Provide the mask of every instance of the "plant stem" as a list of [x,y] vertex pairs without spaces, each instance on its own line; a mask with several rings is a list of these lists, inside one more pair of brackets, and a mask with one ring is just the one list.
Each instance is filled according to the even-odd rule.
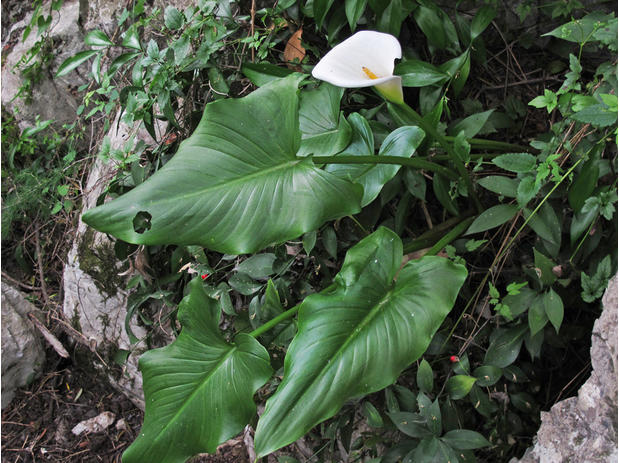
[[[532,148],[514,144],[493,140],[482,139],[478,138],[467,138],[466,140],[472,147],[481,148],[495,149],[499,150],[519,152],[530,152],[533,150]],[[445,136],[445,139],[450,142],[454,141],[456,137],[449,136]]]
[[446,232],[459,223],[468,218],[472,215],[473,211],[471,210],[465,212],[460,216],[451,218],[427,231],[415,239],[409,242],[404,244],[403,252],[406,254],[425,248],[431,247],[433,245],[444,236]]
[[395,156],[365,156],[343,155],[335,156],[313,156],[312,159],[315,164],[383,164],[400,165],[432,171],[442,175],[452,180],[459,180],[459,175],[447,168],[438,164],[419,158],[410,158]]
[[425,255],[436,255],[440,250],[462,234],[470,225],[474,221],[476,217],[468,217],[461,222],[449,232],[445,235],[437,242],[432,247]]
[[255,338],[256,338],[266,332],[273,328],[280,323],[288,319],[293,317],[298,311],[301,305],[299,304],[275,317],[253,331],[248,334]]
[[452,145],[448,141],[445,136],[441,134],[430,124],[426,121],[413,109],[405,103],[397,104],[395,105],[407,114],[409,118],[417,123],[420,128],[429,136],[437,141],[443,149],[447,152],[459,173],[461,178],[465,181],[466,187],[470,197],[473,201],[478,212],[482,212],[484,209],[476,195],[470,176],[463,162],[454,150]]

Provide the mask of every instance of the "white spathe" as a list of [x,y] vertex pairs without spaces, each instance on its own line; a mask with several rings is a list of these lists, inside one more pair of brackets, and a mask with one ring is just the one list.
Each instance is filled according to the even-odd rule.
[[397,103],[403,103],[401,77],[393,75],[394,67],[394,60],[402,57],[401,47],[396,37],[389,34],[373,31],[360,31],[339,44],[326,54],[314,68],[311,74],[316,78],[327,82],[339,87],[356,88],[374,86],[388,100]]

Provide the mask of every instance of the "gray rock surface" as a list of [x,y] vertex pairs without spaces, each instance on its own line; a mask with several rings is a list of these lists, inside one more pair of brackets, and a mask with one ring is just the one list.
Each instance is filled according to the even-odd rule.
[[[59,124],[74,122],[76,115],[76,111],[82,99],[75,90],[87,80],[80,74],[75,72],[57,79],[51,78],[62,62],[85,48],[82,31],[79,24],[79,0],[66,0],[60,10],[52,12],[52,21],[49,32],[49,36],[53,44],[53,58],[39,73],[39,82],[33,86],[32,95],[28,102],[17,96],[24,82],[18,65],[24,57],[28,57],[28,53],[39,39],[35,27],[25,41],[21,40],[23,30],[30,21],[31,13],[18,23],[13,25],[8,40],[18,38],[17,42],[3,58],[1,77],[2,81],[2,92],[1,99],[3,108],[12,112],[21,129],[34,126],[37,115],[41,121],[52,119]],[[49,11],[49,1],[42,6],[43,11]]]
[[[124,278],[118,274],[125,270],[119,267],[114,251],[114,243],[104,234],[94,231],[80,220],[75,239],[68,256],[64,271],[64,298],[63,309],[65,317],[85,336],[98,352],[112,352],[122,349],[132,352],[124,366],[122,374],[119,378],[108,373],[112,385],[125,394],[137,405],[143,408],[142,379],[137,367],[138,356],[145,349],[140,344],[132,345],[125,329],[128,295],[124,290],[125,285]],[[91,169],[84,191],[83,211],[93,208],[116,170],[115,166],[98,158]],[[143,130],[138,131],[118,121],[118,115],[109,134],[112,149],[120,149],[133,134],[137,134],[136,139],[150,140],[149,135]],[[146,334],[145,330],[132,322],[131,327],[134,334],[141,340]]]
[[542,423],[537,435],[537,442],[520,460],[512,459],[509,463],[616,463],[618,458],[617,423],[617,334],[618,317],[617,312],[618,301],[617,294],[617,275],[610,282],[603,298],[603,313],[594,325],[592,336],[591,358],[593,370],[589,379],[579,390],[578,396],[564,400],[554,405],[549,412],[541,412]]
[[1,405],[2,409],[13,399],[16,389],[30,383],[41,373],[45,358],[45,354],[40,337],[32,323],[28,318],[27,314],[34,311],[35,307],[28,301],[20,291],[2,282],[1,287]]

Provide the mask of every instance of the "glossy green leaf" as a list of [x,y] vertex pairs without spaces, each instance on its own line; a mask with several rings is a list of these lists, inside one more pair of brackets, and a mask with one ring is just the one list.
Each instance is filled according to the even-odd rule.
[[495,9],[488,5],[483,5],[477,12],[471,23],[470,30],[470,34],[471,40],[473,40],[483,33],[483,32],[490,24],[496,15]]
[[564,307],[563,302],[560,296],[551,288],[543,295],[543,302],[544,308],[546,315],[555,329],[558,334],[562,323],[564,314]]
[[335,0],[313,0],[313,11],[314,19],[319,30],[321,28],[326,16],[334,1]]
[[575,212],[579,212],[587,199],[592,195],[599,177],[599,161],[596,159],[589,159],[583,166],[582,168],[575,178],[568,192],[568,200]]
[[393,281],[402,261],[402,244],[400,238],[390,230],[381,227],[349,250],[342,268],[331,286],[319,293],[308,296],[301,305],[298,318],[299,330],[286,355],[283,381],[276,392],[267,402],[265,411],[258,423],[255,438],[255,447],[260,458],[296,440],[317,424],[333,416],[348,399],[365,395],[390,385],[411,362],[420,357],[427,348],[434,334],[453,305],[457,294],[466,277],[465,268],[446,259],[435,257],[427,257],[407,263]]
[[617,124],[618,115],[617,112],[609,109],[604,105],[599,104],[597,105],[589,106],[571,115],[570,118],[580,122],[590,124],[596,127],[605,127]]
[[534,335],[544,328],[548,321],[544,306],[544,298],[542,295],[538,295],[534,300],[531,305],[528,311],[528,320],[529,328],[531,335]]
[[99,52],[98,50],[87,50],[78,53],[71,57],[65,60],[60,66],[56,73],[55,78],[63,76],[67,74],[76,68],[81,64]]
[[519,183],[517,179],[501,176],[487,176],[479,179],[477,183],[486,189],[493,192],[506,197],[513,198],[517,197],[517,191]]
[[424,176],[419,172],[411,168],[407,168],[405,172],[404,178],[404,182],[406,186],[409,193],[413,196],[424,201],[426,196],[426,181]]
[[519,173],[524,172],[524,173],[533,171],[535,169],[537,162],[536,157],[528,153],[507,153],[498,156],[492,159],[492,162],[497,166],[508,171]]
[[477,377],[477,385],[479,386],[486,387],[494,385],[500,378],[502,374],[502,370],[496,366],[490,365],[484,365],[477,368],[473,371],[473,376]]
[[460,48],[458,41],[457,33],[453,23],[447,14],[437,7],[432,8],[421,4],[413,13],[416,22],[419,27],[427,38],[429,44],[440,49],[446,49],[456,53]]
[[275,254],[271,253],[263,253],[254,255],[243,261],[237,266],[236,270],[246,274],[254,279],[265,278],[273,274],[273,264],[276,258]]
[[519,325],[514,327],[498,331],[496,335],[492,340],[484,358],[484,364],[491,365],[501,368],[506,367],[514,362],[520,351],[524,336],[528,328],[526,325]]
[[[193,135],[182,143],[177,153],[166,165],[147,180],[120,198],[86,212],[82,219],[94,228],[135,244],[195,244],[224,253],[239,254],[255,252],[269,245],[297,237],[320,226],[324,221],[359,212],[362,188],[316,167],[310,159],[299,159],[295,155],[300,143],[297,112],[297,85],[300,77],[295,75],[268,84],[244,98],[219,100],[207,105],[202,119]],[[134,230],[133,219],[140,214],[147,216],[150,227],[141,233]]]
[[449,134],[454,136],[458,135],[463,130],[466,138],[471,138],[475,137],[483,127],[486,122],[494,110],[489,110],[483,112],[471,115],[465,118],[449,128]]
[[425,417],[428,428],[434,435],[439,436],[442,434],[442,416],[438,399],[431,401],[429,397],[424,393],[420,393],[417,397],[418,406],[420,415]]
[[476,378],[471,376],[465,375],[457,375],[449,378],[446,384],[446,391],[452,400],[457,400],[462,398],[466,396],[469,392],[477,380]]
[[432,434],[428,429],[426,423],[426,419],[418,413],[404,412],[394,412],[388,414],[395,425],[401,432],[411,437],[418,438],[430,437]]
[[583,207],[580,212],[575,213],[570,226],[570,243],[573,248],[577,242],[585,233],[594,220],[596,220],[599,214],[600,209],[598,203],[588,208]]
[[348,20],[351,31],[355,31],[357,23],[360,18],[365,10],[367,4],[367,0],[345,0],[345,8],[346,16]]
[[111,46],[115,44],[109,39],[106,33],[100,30],[94,30],[89,32],[88,32],[84,38],[85,45],[90,46]]
[[136,27],[132,27],[127,30],[124,34],[122,42],[122,46],[135,49],[136,50],[142,50],[141,44],[140,44],[138,32]]
[[433,388],[433,372],[431,367],[429,363],[424,359],[420,363],[419,367],[417,371],[417,385],[420,391],[426,393],[431,393]]
[[367,401],[364,401],[361,408],[361,413],[367,418],[369,426],[375,428],[380,428],[384,426],[383,420],[380,414],[374,405]]
[[534,247],[534,260],[536,271],[541,281],[545,285],[550,286],[557,280],[557,276],[553,272],[553,268],[555,267],[555,263],[545,255],[536,249]]
[[485,211],[476,218],[467,230],[465,234],[466,235],[477,233],[498,227],[513,218],[519,210],[516,205],[506,204],[499,204],[501,205],[493,206]]
[[263,86],[272,81],[288,76],[295,72],[290,69],[278,66],[268,63],[244,63],[241,69],[244,75],[254,84],[259,87]]
[[322,83],[319,88],[309,91],[303,91],[300,96],[299,115],[299,126],[302,136],[301,145],[296,155],[303,156],[311,154],[328,156],[340,152],[350,143],[352,131],[349,123],[340,111],[340,101],[345,89],[326,83]]
[[399,36],[402,24],[412,9],[400,0],[391,0],[380,16],[377,22],[377,29],[382,32],[388,33],[397,37]]
[[438,68],[429,63],[414,59],[410,59],[398,63],[395,68],[395,74],[402,76],[402,85],[408,87],[423,87],[431,85],[443,83],[449,80],[449,76]]
[[442,176],[434,173],[433,178],[433,190],[436,197],[444,208],[451,214],[455,216],[459,215],[459,209],[457,203],[450,195],[450,185],[449,180]]
[[120,55],[116,58],[112,62],[107,72],[109,75],[113,74],[124,65],[135,58],[142,55],[138,52],[131,52],[129,53],[125,53]]
[[404,461],[418,463],[436,463],[438,462],[443,463],[449,460],[441,458],[439,446],[441,442],[435,437],[429,437],[422,439],[418,446],[405,457]]
[[486,447],[492,445],[487,439],[477,432],[471,430],[459,429],[457,430],[453,430],[446,433],[442,436],[441,440],[454,448],[462,450],[468,450]]
[[547,200],[541,207],[536,214],[531,217],[532,211],[526,207],[523,211],[523,215],[525,219],[529,219],[528,224],[539,237],[547,241],[548,243],[554,250],[553,254],[558,253],[561,242],[561,224],[555,211],[551,204]]
[[[374,200],[379,194],[383,186],[397,174],[401,166],[382,164],[332,164],[327,166],[325,170],[350,181],[362,185],[364,190],[361,205],[364,207]],[[424,132],[417,126],[404,126],[396,129],[387,136],[381,145],[378,156],[396,156],[409,158],[415,154],[417,148],[423,142]],[[351,145],[343,151],[341,155],[373,155],[373,149],[374,141],[371,129],[366,119],[354,112],[350,118],[354,133]]]
[[219,308],[217,302],[207,296],[199,279],[190,282],[190,292],[179,305],[179,319],[183,327],[180,335],[171,345],[144,353],[139,362],[143,377],[146,409],[144,423],[136,440],[123,454],[123,463],[155,461],[162,463],[183,462],[194,454],[205,452],[214,453],[218,445],[240,432],[255,413],[256,407],[253,401],[253,393],[268,380],[272,373],[267,350],[253,338],[245,334],[238,334],[234,343],[228,343],[219,331]]

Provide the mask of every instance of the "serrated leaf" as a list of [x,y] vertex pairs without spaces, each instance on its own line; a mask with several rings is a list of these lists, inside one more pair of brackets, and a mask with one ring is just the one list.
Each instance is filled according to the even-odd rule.
[[64,61],[60,66],[57,71],[55,77],[57,78],[63,76],[67,74],[76,68],[81,64],[99,52],[98,50],[87,50],[78,53]]
[[[383,226],[348,251],[342,268],[331,286],[320,293],[308,296],[301,305],[298,318],[299,330],[286,355],[283,381],[270,399],[256,429],[255,445],[259,458],[296,440],[314,426],[335,414],[346,400],[380,390],[391,384],[408,365],[423,354],[434,334],[451,308],[466,276],[465,268],[445,259],[434,257],[427,257],[407,263],[399,273],[397,281],[393,280],[402,260],[402,243],[398,236]],[[302,399],[303,414],[298,410]]]
[[214,453],[218,445],[240,432],[255,413],[256,407],[253,401],[253,393],[268,380],[272,373],[266,349],[253,338],[245,334],[238,334],[233,345],[225,341],[218,328],[219,310],[217,302],[206,295],[199,279],[190,282],[190,294],[184,298],[179,307],[179,319],[184,328],[178,338],[169,346],[149,351],[142,356],[139,362],[143,377],[146,409],[144,423],[136,441],[123,453],[123,463],[154,461],[162,463],[183,462],[192,455],[203,452]]
[[170,5],[165,8],[164,13],[164,22],[167,28],[171,30],[177,30],[183,27],[185,20],[184,16],[178,9]]
[[528,153],[506,153],[493,158],[492,161],[496,166],[511,172],[522,173],[530,172],[535,169],[537,162],[536,157]]
[[607,107],[601,104],[596,104],[598,105],[589,106],[571,115],[570,118],[583,123],[588,123],[596,127],[605,127],[616,124],[618,116],[616,111],[609,110]]
[[[95,228],[134,244],[195,244],[227,254],[253,253],[269,245],[297,237],[331,219],[359,212],[362,188],[316,167],[310,159],[300,159],[295,156],[300,140],[297,113],[297,86],[301,77],[296,75],[267,84],[245,98],[218,100],[207,105],[202,119],[193,135],[181,144],[178,152],[165,166],[144,182],[126,194],[113,201],[86,212],[82,219]],[[133,220],[142,211],[150,216],[151,228],[140,233],[134,230]]]
[[502,205],[493,206],[482,213],[477,217],[466,231],[465,235],[468,235],[481,232],[500,226],[514,217],[519,209],[516,205],[506,204],[500,204]]
[[456,400],[460,399],[464,397],[468,394],[471,389],[473,385],[477,380],[475,377],[464,375],[457,375],[449,378],[446,384],[446,390],[452,400]]
[[512,364],[518,356],[523,340],[525,334],[528,328],[526,325],[519,325],[508,329],[499,331],[497,335],[492,341],[485,355],[483,364],[492,365],[500,368],[504,368]]
[[417,371],[417,385],[420,391],[426,393],[431,393],[433,386],[433,372],[431,367],[429,363],[424,359],[420,363],[419,367]]
[[300,96],[299,115],[299,126],[302,135],[301,144],[297,155],[302,156],[311,154],[329,156],[340,152],[349,144],[352,134],[351,126],[344,116],[340,114],[340,103],[344,90],[327,83],[322,83],[319,88],[309,91],[303,91]]
[[447,432],[441,439],[446,443],[454,448],[464,450],[470,450],[490,446],[491,444],[486,438],[479,433],[471,430],[459,429]]
[[89,32],[88,32],[84,38],[84,43],[88,46],[110,46],[115,45],[104,32],[100,30],[94,30]]
[[122,42],[122,46],[135,49],[136,50],[142,50],[141,45],[139,39],[138,33],[136,27],[132,27],[126,31],[123,38]]
[[536,182],[535,176],[531,175],[527,175],[521,179],[518,185],[516,199],[521,208],[523,208],[527,205],[529,201],[535,197],[539,191],[542,185]]

